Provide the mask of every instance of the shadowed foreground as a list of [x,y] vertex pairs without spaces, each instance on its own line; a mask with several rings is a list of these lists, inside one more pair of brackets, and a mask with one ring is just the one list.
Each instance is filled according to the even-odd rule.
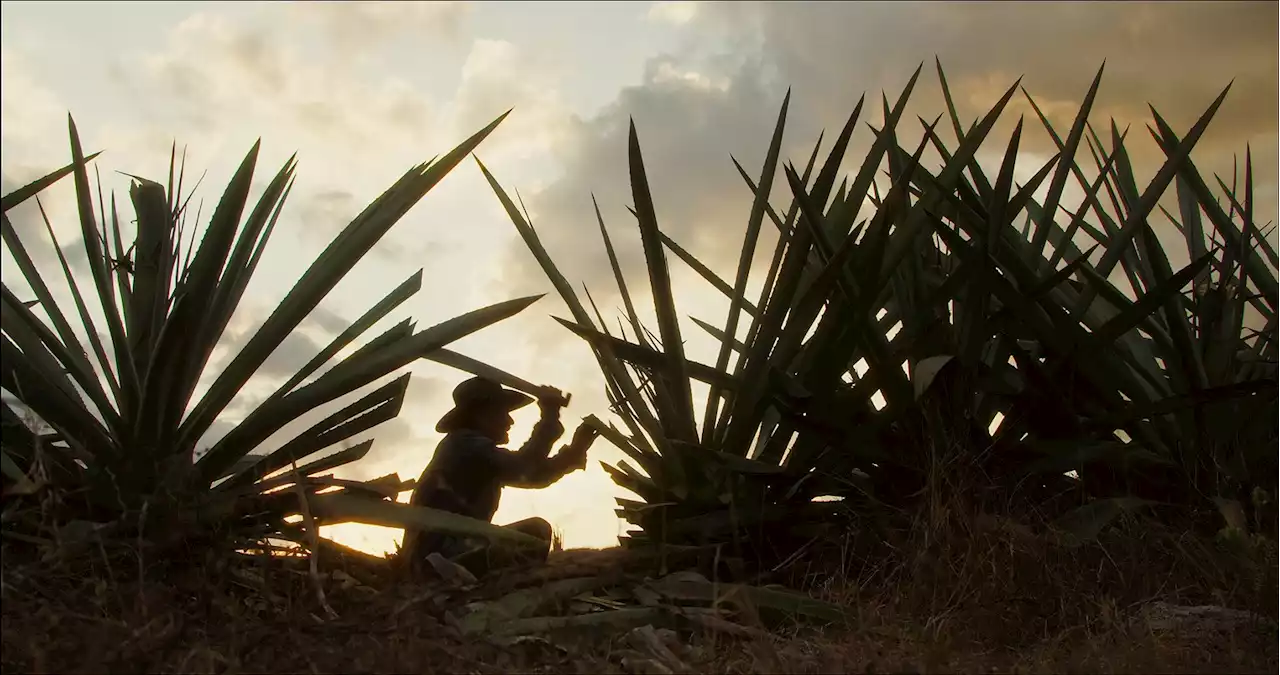
[[[394,580],[386,565],[353,555],[319,560],[322,600],[304,559],[203,559],[155,567],[132,551],[101,551],[46,565],[11,541],[4,545],[2,646],[4,672],[790,672],[1277,672],[1275,553],[1271,543],[1234,544],[1162,532],[1146,523],[1090,546],[1067,547],[1015,524],[989,520],[923,548],[906,541],[909,558],[878,552],[853,537],[807,553],[768,581],[806,587],[810,595],[844,606],[843,617],[821,623],[754,607],[731,583],[718,583],[716,608],[697,609],[670,591],[681,582],[700,577],[695,565],[660,579],[654,559],[621,548],[556,552],[547,565],[488,577],[478,584]],[[1209,604],[1213,610],[1180,610]]]

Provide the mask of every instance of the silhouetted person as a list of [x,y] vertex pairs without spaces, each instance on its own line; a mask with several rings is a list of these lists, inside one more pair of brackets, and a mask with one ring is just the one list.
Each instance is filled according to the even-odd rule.
[[[533,398],[506,388],[491,380],[477,377],[461,382],[452,393],[455,406],[438,421],[436,431],[446,434],[419,480],[411,499],[411,504],[447,511],[491,523],[504,487],[545,488],[573,470],[585,468],[586,454],[597,432],[585,423],[578,427],[570,444],[551,456],[551,447],[565,431],[558,417],[566,402],[563,393],[547,386],[537,399],[541,414],[529,440],[517,452],[504,448],[513,422],[511,412],[533,402]],[[514,564],[545,561],[553,539],[551,524],[540,518],[530,518],[506,526],[542,540],[545,544],[537,547],[503,542],[491,542],[407,528],[402,549],[412,569],[420,570],[429,553],[436,552],[468,568],[478,578],[490,569]]]

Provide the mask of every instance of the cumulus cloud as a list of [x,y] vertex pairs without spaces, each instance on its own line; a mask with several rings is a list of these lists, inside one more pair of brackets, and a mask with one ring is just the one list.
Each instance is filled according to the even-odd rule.
[[647,18],[652,21],[677,25],[687,24],[694,19],[697,14],[700,3],[686,0],[664,0],[657,2],[653,2],[647,14]]
[[314,325],[316,328],[329,336],[335,336],[346,330],[349,325],[350,320],[345,318],[334,312],[323,307],[316,307],[307,318],[307,321]]
[[[787,86],[794,91],[783,158],[802,166],[820,129],[834,134],[864,92],[868,103],[862,119],[878,124],[881,89],[893,100],[919,63],[927,63],[904,119],[931,118],[945,110],[931,63],[935,54],[942,60],[963,124],[980,117],[1018,76],[1062,134],[1068,128],[1098,66],[1106,59],[1106,74],[1091,118],[1101,134],[1108,136],[1107,118],[1132,127],[1128,145],[1141,181],[1155,172],[1164,156],[1142,127],[1149,121],[1148,101],[1177,129],[1184,132],[1233,77],[1232,91],[1193,157],[1202,171],[1230,173],[1232,155],[1251,143],[1259,192],[1269,194],[1276,182],[1277,78],[1276,5],[1264,3],[926,3],[707,3],[685,23],[689,42],[699,46],[653,59],[642,84],[622,90],[614,103],[575,125],[562,154],[567,170],[556,182],[526,198],[543,241],[571,279],[583,279],[601,299],[614,285],[594,224],[590,195],[595,192],[629,273],[643,284],[643,268],[633,220],[621,207],[631,203],[626,155],[627,118],[635,119],[660,222],[664,230],[724,276],[732,275],[751,197],[728,159],[734,153],[750,173],[758,172],[777,110]],[[1022,149],[1045,158],[1053,146],[1020,96],[1011,103],[992,141],[1003,139],[1020,114],[1029,116]],[[545,286],[545,278],[520,241],[511,245],[504,279],[513,287]],[[864,126],[857,131],[850,155],[862,153],[872,136]],[[774,179],[775,205],[785,202],[785,183]]]
[[561,100],[556,79],[549,66],[541,61],[539,55],[523,51],[514,44],[506,40],[477,39],[472,44],[462,68],[456,97],[451,106],[457,134],[468,133],[509,110],[518,111],[506,120],[484,147],[485,161],[492,161],[499,153],[527,157],[534,152],[555,147],[563,137],[569,114]]
[[[592,119],[577,123],[560,159],[565,168],[563,177],[529,199],[530,213],[541,238],[571,279],[584,279],[598,299],[611,298],[612,272],[603,247],[591,201],[594,194],[624,267],[631,274],[643,275],[643,260],[632,216],[625,209],[632,201],[627,155],[629,117],[634,117],[660,225],[678,242],[695,251],[736,248],[750,207],[750,193],[729,162],[733,151],[751,172],[758,172],[768,140],[759,131],[767,133],[782,97],[774,97],[762,86],[758,71],[749,65],[723,86],[708,86],[714,77],[686,69],[680,70],[669,58],[651,62],[642,85],[622,90],[617,101]],[[535,288],[547,285],[542,272],[520,241],[510,253],[512,263],[505,267],[505,281],[515,288]]]
[[[44,150],[62,150],[65,139],[65,106],[51,90],[41,84],[32,74],[28,55],[4,46],[0,51],[0,114],[5,122],[0,127],[0,140],[8,151],[15,142],[22,143],[44,142]],[[28,161],[15,162],[16,157],[6,156],[5,172],[14,174],[13,178],[23,183],[43,175],[49,169],[31,165]],[[57,146],[49,148],[56,141]]]
[[376,3],[366,2],[327,2],[299,3],[289,6],[294,14],[317,23],[344,50],[355,51],[408,35],[420,39],[424,37],[457,39],[462,25],[471,9],[466,2],[413,2]]
[[301,222],[305,236],[326,240],[330,240],[348,224],[364,207],[351,192],[340,189],[322,189],[310,195],[291,197],[295,215]]
[[[422,136],[430,110],[424,97],[403,79],[387,76],[371,78],[327,52],[312,53],[302,41],[277,39],[276,31],[287,28],[267,21],[238,22],[220,14],[200,13],[187,18],[174,29],[165,50],[144,55],[142,65],[146,79],[135,84],[163,97],[171,104],[168,108],[200,130],[219,129],[228,119],[308,133],[350,146],[384,141],[391,134]],[[363,16],[366,10],[312,10],[341,11]]]

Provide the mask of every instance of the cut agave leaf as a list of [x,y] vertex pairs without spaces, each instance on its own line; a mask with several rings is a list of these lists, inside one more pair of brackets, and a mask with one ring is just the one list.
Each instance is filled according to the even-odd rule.
[[545,542],[522,532],[445,511],[399,503],[341,494],[322,495],[310,499],[309,507],[314,515],[321,520],[353,522],[389,527],[436,531],[448,534],[507,541],[534,546],[544,546]]

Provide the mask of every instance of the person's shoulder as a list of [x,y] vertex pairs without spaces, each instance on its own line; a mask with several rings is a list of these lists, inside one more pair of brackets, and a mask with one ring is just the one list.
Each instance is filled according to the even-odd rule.
[[437,452],[450,451],[463,451],[477,449],[490,449],[496,447],[495,443],[487,437],[479,433],[467,430],[460,430],[446,435],[439,444]]

